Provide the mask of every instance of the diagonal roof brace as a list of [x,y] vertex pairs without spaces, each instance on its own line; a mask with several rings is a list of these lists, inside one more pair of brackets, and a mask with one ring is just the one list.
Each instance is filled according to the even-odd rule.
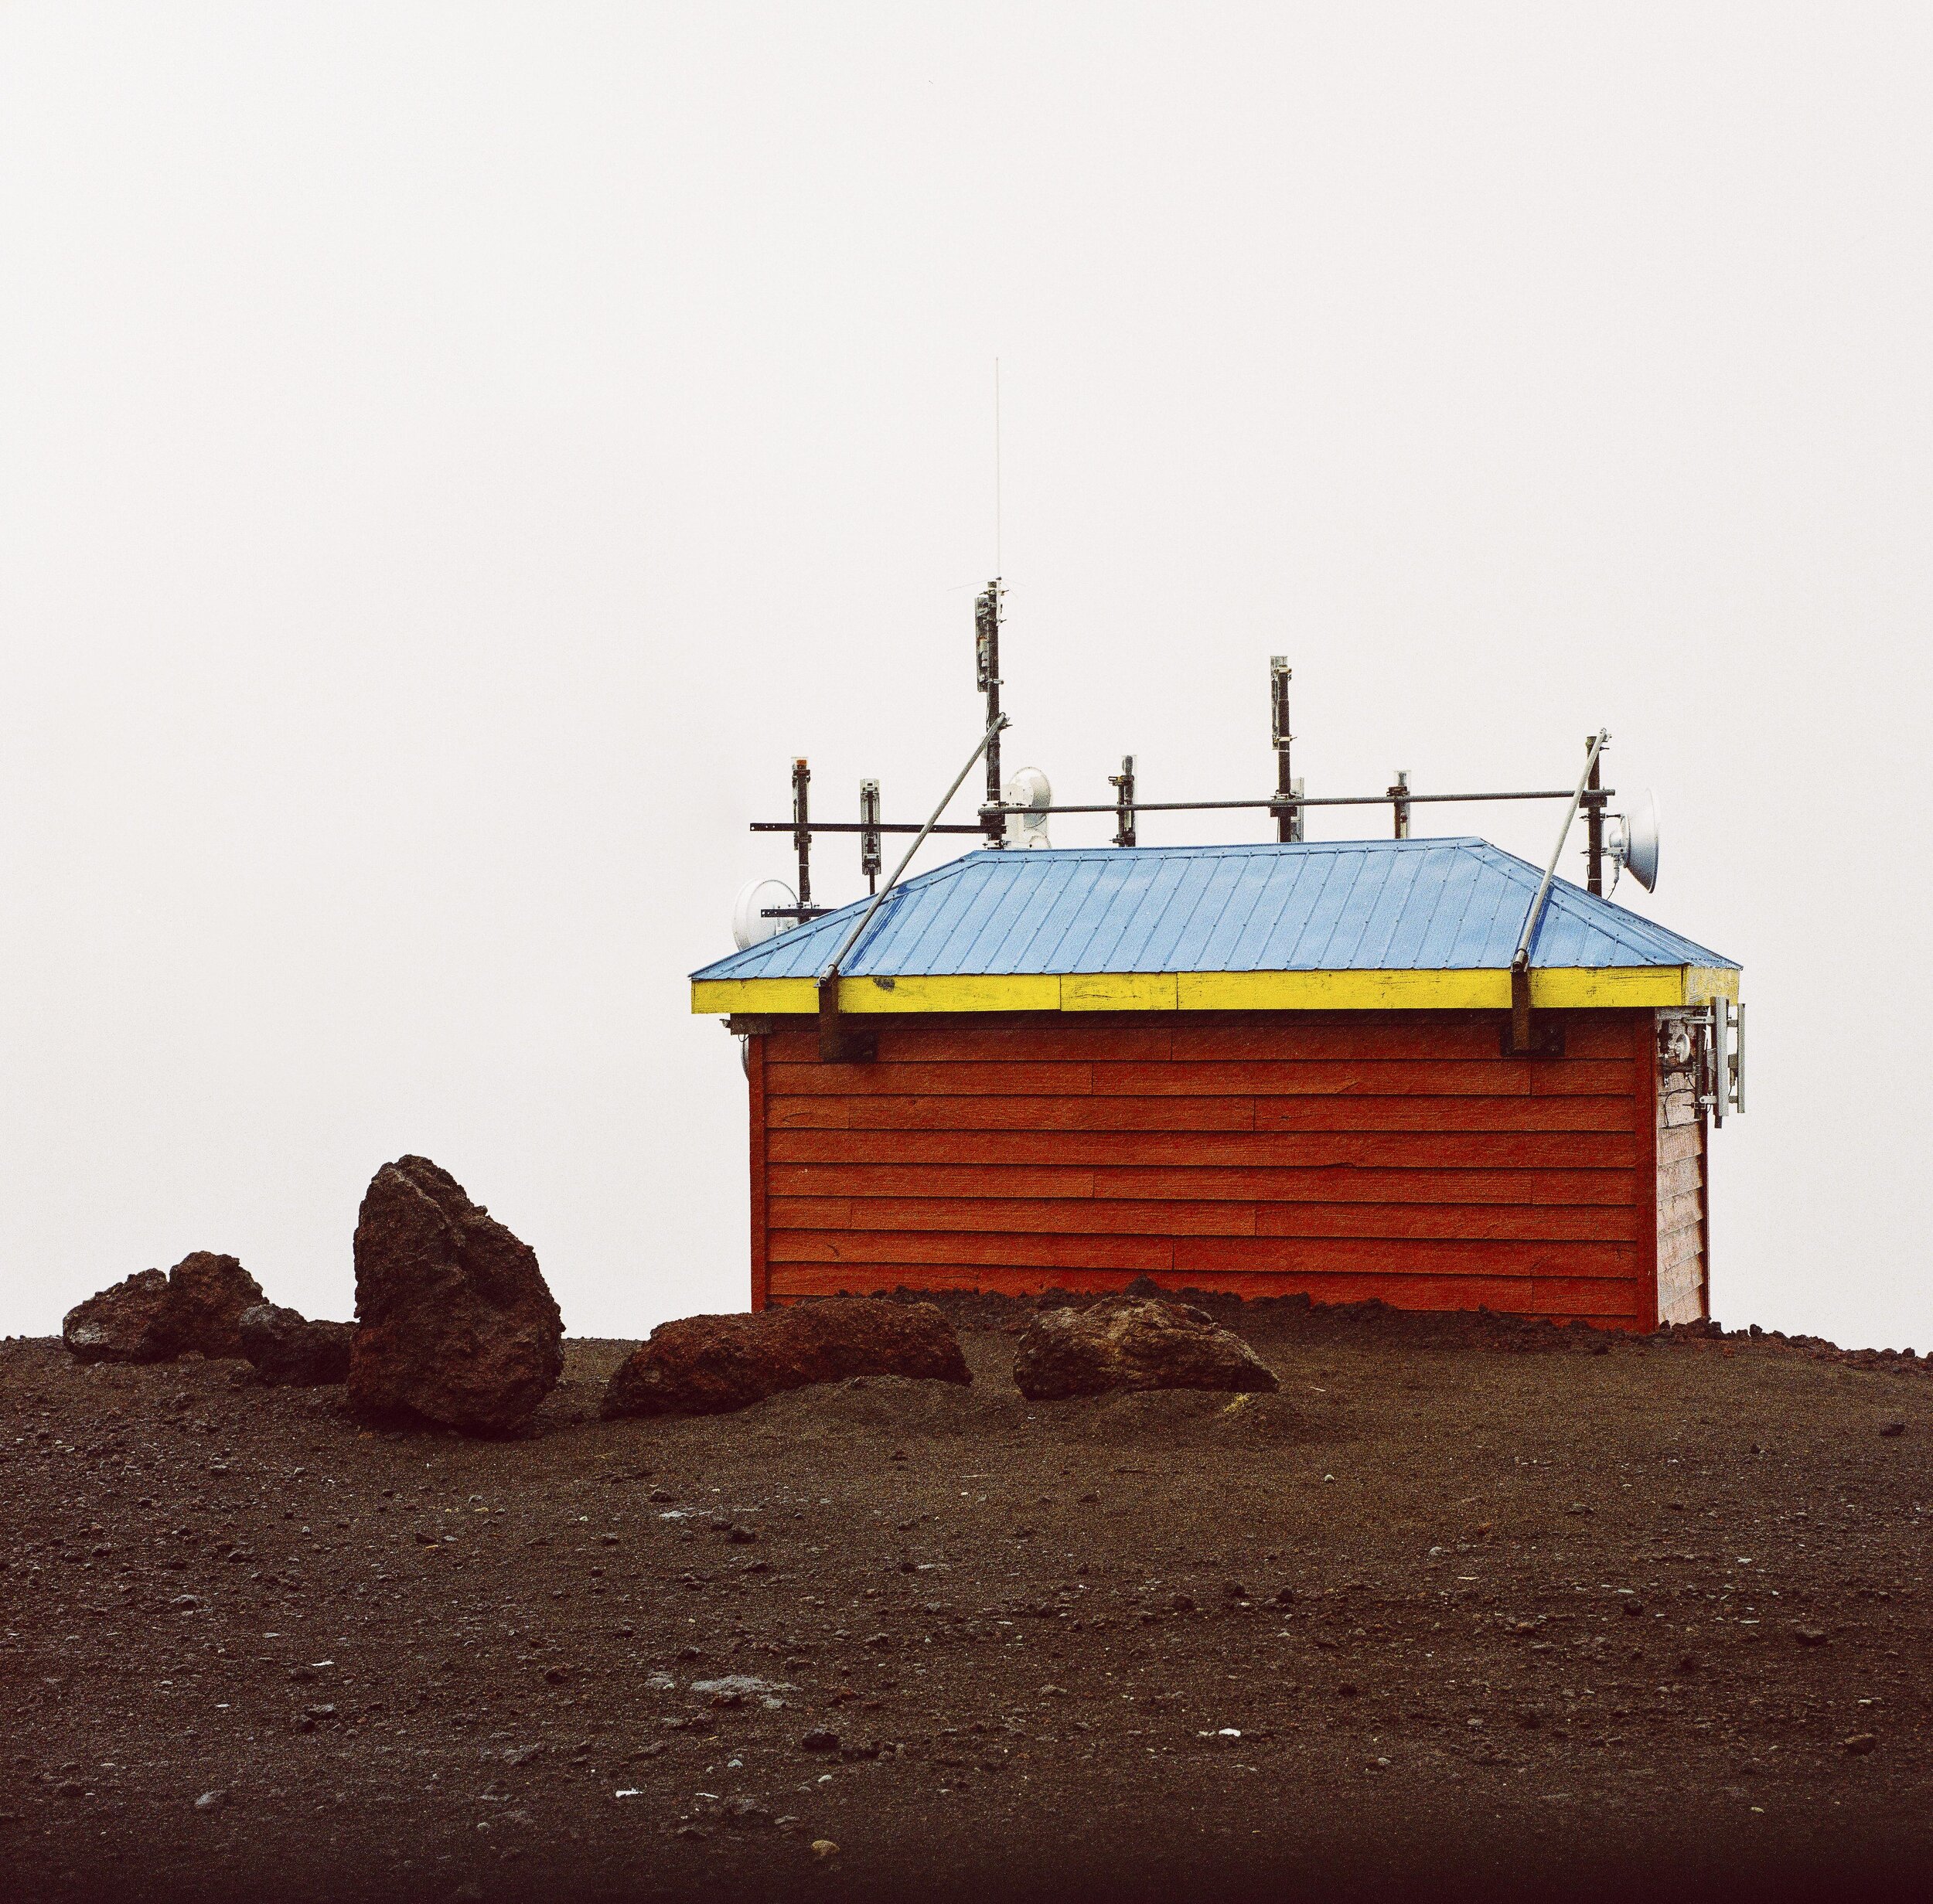
[[1531,1020],[1530,966],[1536,935],[1563,848],[1599,755],[1610,739],[1608,731],[1601,728],[1588,749],[1584,768],[1567,809],[1555,846],[1522,928],[1511,964],[1511,1015],[1503,1047],[1507,1055],[1530,1055],[1540,1051],[1561,1051],[1561,1034],[1539,1041],[1533,1039]]
[[848,1033],[844,1030],[839,1006],[840,967],[857,945],[886,899],[971,771],[1000,733],[1011,724],[1008,717],[999,714],[992,722],[892,873],[851,930],[818,979],[818,1017],[820,1060],[827,1062],[864,1062],[873,1058],[875,1042],[871,1034]]

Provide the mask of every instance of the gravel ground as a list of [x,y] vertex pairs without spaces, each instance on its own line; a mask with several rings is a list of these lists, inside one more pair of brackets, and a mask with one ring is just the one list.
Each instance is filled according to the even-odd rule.
[[1361,1897],[1924,1895],[1933,1822],[1926,1670],[1933,1388],[1924,1365],[1766,1340],[1631,1340],[1571,1331],[1256,1306],[1239,1325],[1283,1380],[1278,1396],[1163,1395],[1029,1405],[1011,1387],[1012,1311],[957,1304],[973,1387],[868,1380],[788,1395],[726,1419],[602,1423],[595,1403],[628,1344],[579,1340],[532,1436],[503,1442],[366,1429],[332,1391],[264,1389],[228,1362],[83,1368],[49,1340],[0,1342],[0,1889],[10,1897],[242,1899]]

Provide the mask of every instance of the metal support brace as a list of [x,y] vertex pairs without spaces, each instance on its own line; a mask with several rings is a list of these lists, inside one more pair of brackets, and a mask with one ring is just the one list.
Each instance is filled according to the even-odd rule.
[[887,880],[847,934],[818,981],[817,995],[820,1058],[825,1062],[869,1062],[876,1053],[876,1037],[871,1033],[849,1033],[844,1029],[840,1005],[839,989],[843,964],[859,942],[887,898],[981,755],[990,749],[1008,722],[1004,716],[997,716]]
[[1399,769],[1394,782],[1387,790],[1388,797],[1392,800],[1394,823],[1393,837],[1398,840],[1408,839],[1410,835],[1410,802],[1409,798],[1409,772],[1407,769]]
[[1522,926],[1511,966],[1512,1004],[1501,1043],[1505,1056],[1562,1055],[1563,1025],[1533,1026],[1531,1013],[1531,962],[1536,938],[1568,833],[1597,765],[1600,753],[1610,738],[1607,731],[1601,731],[1591,741],[1584,769],[1570,800],[1555,847]]

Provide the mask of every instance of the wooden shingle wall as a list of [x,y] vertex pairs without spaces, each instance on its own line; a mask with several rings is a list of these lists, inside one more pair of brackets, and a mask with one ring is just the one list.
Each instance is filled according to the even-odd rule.
[[1406,1308],[1491,1310],[1650,1328],[1659,1286],[1657,1190],[1667,1170],[1655,1122],[1652,1012],[1566,1012],[1563,1058],[1503,1058],[1498,1013],[1095,1013],[878,1020],[876,1062],[822,1064],[813,1030],[776,1030],[752,1037],[753,1302],[897,1287],[976,1287],[1016,1293],[1120,1286],[1135,1276],[1253,1296],[1304,1292],[1323,1303],[1378,1297]]

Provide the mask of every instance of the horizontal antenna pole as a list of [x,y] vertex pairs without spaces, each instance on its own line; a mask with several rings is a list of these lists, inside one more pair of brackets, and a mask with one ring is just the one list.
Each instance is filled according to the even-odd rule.
[[[1457,803],[1512,800],[1570,799],[1570,789],[1506,792],[1427,794],[1414,792],[1355,796],[1280,795],[1271,799],[1198,802],[1134,802],[1134,810],[1139,812],[1253,809],[1395,804],[1399,800],[1409,803]],[[1119,810],[1117,802],[1093,805],[1052,805],[1045,808],[1007,807],[1004,811],[1057,813],[1114,814]],[[762,829],[791,830],[789,822],[782,827],[775,825]]]
[[[901,834],[929,831],[939,833],[984,834],[985,829],[979,824],[949,823],[924,828],[915,823],[884,823],[810,821],[808,829],[813,832],[851,833],[871,832]],[[762,832],[790,832],[797,830],[792,822],[781,823],[750,823],[749,830]]]
[[[1276,810],[1286,805],[1302,808],[1398,804],[1469,803],[1517,800],[1570,800],[1574,796],[1571,789],[1517,792],[1433,794],[1413,792],[1357,796],[1279,796],[1273,799],[1193,802],[1133,802],[1130,810],[1138,812],[1229,810]],[[1045,808],[1004,804],[986,810],[1001,813],[1118,815],[1120,802],[1090,805],[1052,805]],[[883,833],[984,834],[983,826],[963,823],[915,825],[881,822],[875,829]],[[810,820],[805,829],[813,832],[858,832],[864,829],[864,823]],[[793,833],[800,829],[796,822],[749,823],[750,831]],[[1615,789],[1605,789],[1607,799]]]

